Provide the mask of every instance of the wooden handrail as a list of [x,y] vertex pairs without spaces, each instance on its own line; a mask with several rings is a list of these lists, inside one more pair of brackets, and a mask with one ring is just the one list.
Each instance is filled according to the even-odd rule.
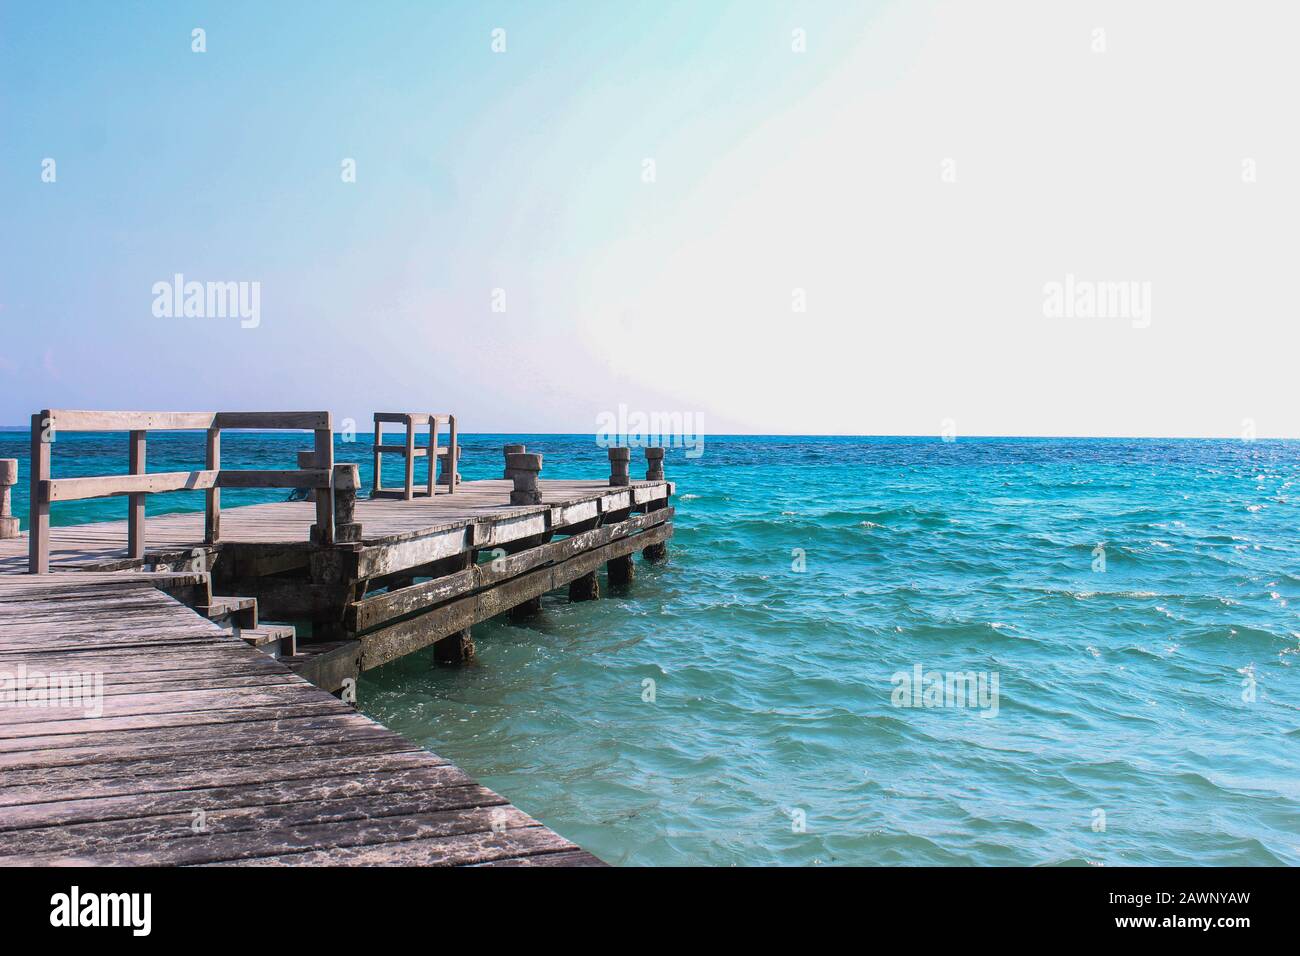
[[[444,455],[447,463],[443,480],[447,483],[449,495],[455,492],[459,454],[456,418],[452,413],[375,412],[374,417],[374,438],[372,448],[374,463],[372,481],[371,497],[399,494],[407,500],[414,498],[414,462],[417,457],[425,457],[428,461],[427,493],[431,498],[436,492],[435,477],[440,456]],[[382,482],[382,454],[398,454],[404,457],[404,481],[402,490],[384,488]],[[385,424],[403,425],[405,429],[405,442],[401,445],[392,445],[384,443],[383,428]],[[417,426],[428,426],[428,446],[422,447],[415,445],[415,430]],[[448,427],[448,446],[438,446],[438,432],[440,424]]]
[[211,428],[273,430],[310,430],[331,427],[330,412],[163,412],[74,410],[58,409],[41,412],[49,429],[76,432],[151,430],[206,430]]
[[42,499],[50,502],[94,499],[121,495],[152,494],[189,490],[205,490],[215,488],[329,488],[329,473],[318,469],[294,470],[238,470],[138,473],[123,475],[53,479],[42,482]]
[[[220,536],[220,488],[311,488],[315,490],[316,522],[310,538],[323,545],[334,544],[333,437],[331,413],[324,411],[294,412],[161,412],[46,410],[32,416],[29,542],[29,572],[46,573],[49,568],[49,509],[51,502],[128,495],[128,553],[139,560],[145,556],[145,497],[152,494],[189,490],[205,490],[205,543],[216,544]],[[314,432],[313,468],[290,470],[237,470],[220,468],[220,437],[222,429],[309,430]],[[130,474],[52,479],[50,475],[50,453],[58,431],[81,432],[127,431]],[[205,470],[146,473],[146,433],[151,430],[206,430]]]

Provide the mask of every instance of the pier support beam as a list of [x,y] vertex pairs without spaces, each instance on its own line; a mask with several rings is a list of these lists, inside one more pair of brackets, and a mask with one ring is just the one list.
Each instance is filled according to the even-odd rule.
[[613,559],[607,562],[608,581],[611,586],[625,586],[630,584],[634,577],[634,567],[632,554],[628,554]]
[[467,628],[442,638],[434,644],[434,659],[437,664],[450,665],[459,665],[471,662],[475,656],[475,648],[470,629]]
[[599,584],[596,572],[594,571],[573,580],[569,585],[569,601],[584,601],[598,599],[600,595]]

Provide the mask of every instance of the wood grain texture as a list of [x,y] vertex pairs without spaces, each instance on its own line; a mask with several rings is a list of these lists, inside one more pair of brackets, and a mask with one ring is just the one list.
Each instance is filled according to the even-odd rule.
[[[76,573],[0,576],[0,688],[7,692],[0,722],[0,865],[102,864],[121,865],[478,865],[554,857],[553,865],[592,865],[600,862],[517,809],[449,763],[362,715],[180,603],[160,588],[197,590],[212,601],[206,574]],[[61,707],[12,699],[19,686],[30,691],[55,671],[96,679],[101,689],[93,701],[64,701]]]

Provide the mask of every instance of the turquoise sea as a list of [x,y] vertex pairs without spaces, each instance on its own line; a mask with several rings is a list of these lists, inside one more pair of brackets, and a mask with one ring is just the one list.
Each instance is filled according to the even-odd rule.
[[[665,469],[678,488],[676,530],[665,566],[639,565],[631,590],[582,605],[549,595],[541,616],[524,624],[495,621],[476,627],[477,665],[438,669],[420,654],[368,673],[359,686],[362,710],[450,759],[559,832],[615,864],[1300,864],[1300,443],[1269,441],[717,437],[694,460],[671,448]],[[499,474],[501,443],[517,439],[546,454],[544,476],[602,477],[606,455],[589,436],[468,436],[461,471],[469,479]],[[898,706],[894,676],[920,669],[997,680],[996,706]],[[59,436],[56,475],[124,471],[125,436]],[[287,465],[303,437],[235,434],[222,439],[230,465]],[[198,435],[150,435],[150,470],[198,466],[202,452]],[[123,515],[123,501],[56,506],[55,523]],[[0,432],[0,456],[26,459],[26,434]],[[368,441],[338,444],[338,457],[368,467]],[[151,500],[150,509],[198,507],[196,495]],[[223,500],[265,500],[279,493],[247,492]]]

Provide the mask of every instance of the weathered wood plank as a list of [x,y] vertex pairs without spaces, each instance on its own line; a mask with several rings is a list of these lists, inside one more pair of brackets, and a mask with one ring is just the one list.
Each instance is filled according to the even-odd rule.
[[362,669],[370,669],[425,647],[444,637],[508,610],[515,605],[555,589],[596,570],[605,562],[666,539],[672,532],[672,523],[657,525],[639,534],[619,539],[602,547],[587,551],[560,563],[529,572],[492,588],[441,604],[426,612],[359,636],[362,646]]
[[0,574],[0,670],[22,664],[24,677],[10,688],[39,686],[45,672],[62,669],[104,677],[93,716],[79,706],[16,706],[0,712],[0,864],[96,864],[178,865],[281,862],[315,864],[437,861],[448,865],[509,858],[534,852],[572,852],[577,849],[439,757],[367,719],[153,586],[180,587],[212,601],[208,574],[115,574],[77,573],[18,578]]
[[670,520],[675,512],[667,508],[511,555],[496,558],[488,563],[476,565],[466,570],[387,593],[375,595],[354,603],[349,609],[347,621],[355,632],[365,632],[395,619],[468,593],[494,585],[545,564],[561,562],[585,550],[602,546],[619,537],[624,537]]

